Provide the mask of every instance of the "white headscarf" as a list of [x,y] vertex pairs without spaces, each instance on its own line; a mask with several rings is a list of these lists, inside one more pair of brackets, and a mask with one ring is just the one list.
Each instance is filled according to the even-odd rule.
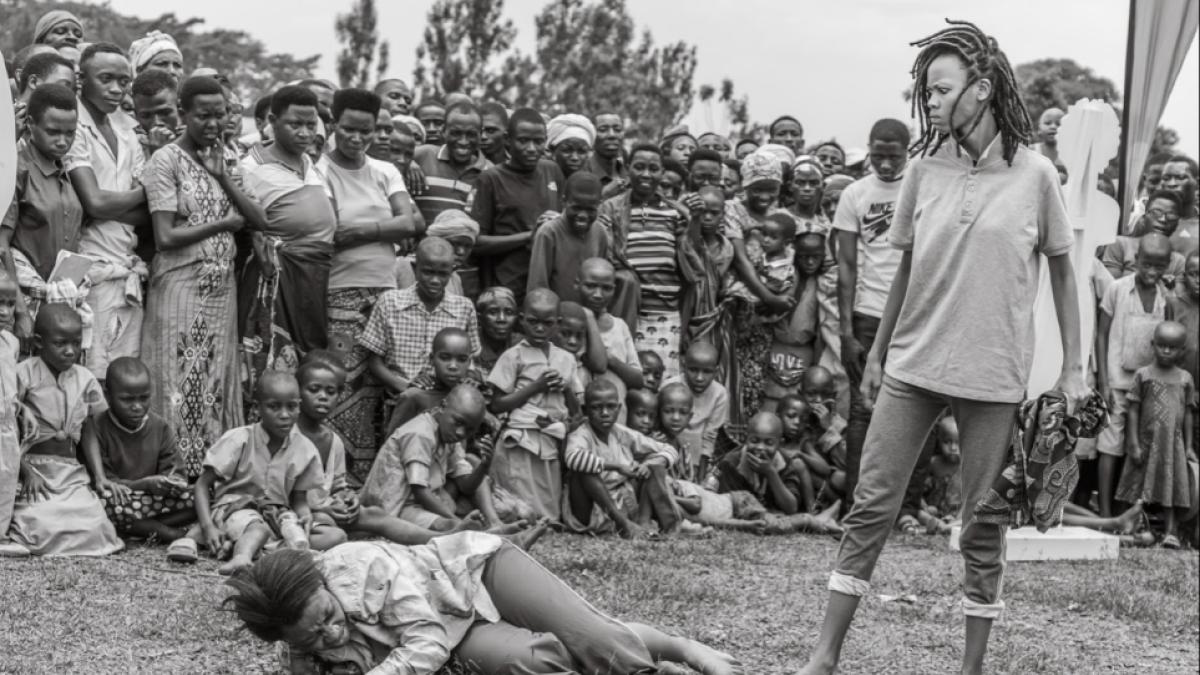
[[140,71],[153,60],[155,56],[165,51],[173,51],[182,57],[182,53],[173,37],[159,31],[152,31],[145,36],[134,41],[130,47],[129,54],[136,73]]
[[547,125],[547,134],[548,146],[552,148],[567,139],[576,138],[582,140],[591,148],[594,144],[596,133],[594,126],[588,118],[577,114],[563,114],[551,119]]

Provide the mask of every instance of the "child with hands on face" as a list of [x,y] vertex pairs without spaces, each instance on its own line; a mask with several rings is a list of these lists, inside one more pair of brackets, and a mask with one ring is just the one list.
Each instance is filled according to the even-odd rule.
[[671,532],[678,521],[671,500],[668,484],[668,468],[678,459],[674,447],[617,423],[621,403],[616,386],[608,380],[598,379],[589,384],[585,394],[586,424],[572,432],[568,438],[564,456],[566,465],[570,470],[567,494],[570,507],[564,517],[568,526],[577,531],[601,534],[615,529],[622,538],[638,538],[646,535],[645,527],[652,516],[658,521],[663,532]]
[[547,289],[532,289],[526,296],[522,316],[525,339],[502,354],[487,379],[495,392],[489,409],[496,415],[509,413],[500,435],[493,472],[497,484],[530,504],[539,516],[559,520],[561,515],[562,480],[559,452],[568,432],[568,424],[577,425],[580,421],[578,365],[574,356],[551,342],[559,326],[559,304],[557,296]]

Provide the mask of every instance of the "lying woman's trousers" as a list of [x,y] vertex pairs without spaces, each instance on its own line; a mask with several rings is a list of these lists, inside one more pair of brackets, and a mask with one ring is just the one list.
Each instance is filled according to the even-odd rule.
[[1004,560],[1005,532],[1000,525],[972,522],[974,510],[1004,468],[1012,438],[1018,404],[974,401],[941,395],[885,376],[873,411],[863,447],[860,474],[854,494],[854,505],[842,524],[845,529],[829,590],[860,597],[870,590],[869,582],[881,551],[895,523],[916,463],[940,413],[948,407],[958,425],[961,454],[962,508],[961,553],[964,560],[963,607],[965,615],[996,619],[1004,605],[1000,599]]
[[488,675],[509,675],[575,673],[590,675],[629,675],[655,672],[656,668],[648,648],[629,627],[597,610],[559,578],[515,546],[505,545],[489,561],[484,571],[483,582],[502,619],[499,623],[478,622],[468,631],[454,652],[458,660],[478,672]]

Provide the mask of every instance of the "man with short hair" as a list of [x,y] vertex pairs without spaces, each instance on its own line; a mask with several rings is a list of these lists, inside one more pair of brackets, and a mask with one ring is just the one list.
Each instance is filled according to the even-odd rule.
[[96,260],[87,274],[92,283],[87,302],[93,313],[92,339],[84,364],[99,380],[105,377],[109,361],[122,356],[139,357],[143,316],[142,283],[149,273],[145,264],[135,253],[139,236],[152,236],[145,193],[139,181],[146,161],[136,130],[136,121],[119,109],[132,80],[130,63],[122,49],[110,43],[94,43],[83,51],[78,69],[81,83],[78,127],[73,145],[63,161],[89,222],[83,229],[79,252]]
[[469,195],[479,175],[494,165],[480,153],[480,143],[482,119],[478,109],[471,103],[457,103],[446,111],[446,122],[443,133],[445,144],[440,146],[422,145],[416,149],[414,161],[421,169],[425,177],[426,191],[414,198],[426,223],[432,223],[442,211],[450,209],[464,209]]
[[599,177],[605,189],[605,196],[611,196],[618,187],[612,184],[623,184],[627,179],[627,172],[624,154],[624,124],[620,114],[613,112],[604,112],[596,115],[593,119],[596,135],[592,154],[584,168]]

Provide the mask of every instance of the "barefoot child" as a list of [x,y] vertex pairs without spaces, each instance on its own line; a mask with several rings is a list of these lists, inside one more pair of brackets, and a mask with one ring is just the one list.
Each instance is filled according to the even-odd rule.
[[[99,492],[108,488],[90,418],[107,408],[99,383],[91,372],[78,364],[82,327],[79,315],[65,304],[43,305],[34,322],[34,342],[39,354],[16,365],[17,396],[37,425],[35,431],[21,444],[25,451],[20,463],[21,491],[15,502],[8,536],[35,555],[81,556],[104,556],[121,550],[124,545],[104,513],[104,506],[92,488]],[[88,467],[78,461],[80,448]]]
[[451,390],[437,408],[417,415],[390,436],[382,448],[360,492],[364,506],[378,507],[385,513],[437,532],[447,532],[461,526],[461,518],[470,515],[473,506],[481,512],[490,527],[503,525],[492,506],[490,486],[487,476],[492,460],[491,454],[485,452],[474,467],[467,461],[464,443],[477,432],[486,412],[484,397],[475,386],[460,384]]
[[643,374],[645,388],[651,392],[658,393],[665,373],[665,365],[660,357],[656,352],[648,350],[638,351],[638,358]]
[[756,413],[747,426],[745,443],[740,450],[729,453],[716,464],[711,475],[705,482],[705,487],[721,493],[744,489],[754,495],[768,510],[790,515],[800,512],[802,490],[798,476],[790,468],[780,452],[783,431],[781,421],[773,412]]
[[144,363],[132,357],[120,357],[109,364],[104,385],[109,410],[97,413],[92,418],[92,430],[98,442],[104,472],[111,485],[102,495],[107,514],[121,535],[143,538],[155,537],[161,542],[169,544],[185,537],[186,527],[195,521],[193,498],[182,472],[183,466],[175,434],[165,420],[149,410],[152,375]]
[[189,534],[193,539],[198,533],[211,555],[220,557],[231,548],[233,557],[217,570],[226,576],[251,565],[254,558],[275,534],[285,537],[289,547],[308,548],[307,536],[296,536],[295,527],[310,526],[312,517],[307,492],[322,487],[323,471],[317,450],[295,425],[300,402],[299,386],[293,375],[267,370],[256,384],[254,404],[261,422],[227,431],[206,453],[202,473],[195,486],[195,502],[199,523]]
[[1135,266],[1135,273],[1114,281],[1105,293],[1097,320],[1099,386],[1101,392],[1108,400],[1111,412],[1109,424],[1101,433],[1097,441],[1099,482],[1098,499],[1101,517],[1114,516],[1112,504],[1113,493],[1121,458],[1129,446],[1126,440],[1127,394],[1133,386],[1134,375],[1137,370],[1154,362],[1154,352],[1151,341],[1155,326],[1166,318],[1167,298],[1170,294],[1160,281],[1170,259],[1171,251],[1169,239],[1158,233],[1147,233],[1140,240]]
[[1127,395],[1128,405],[1125,447],[1127,460],[1116,494],[1117,499],[1129,503],[1144,501],[1147,505],[1162,506],[1166,529],[1160,545],[1168,549],[1179,549],[1178,522],[1192,505],[1187,463],[1197,461],[1192,420],[1197,408],[1197,396],[1193,376],[1176,365],[1183,352],[1186,340],[1186,328],[1177,322],[1167,320],[1156,327],[1153,338],[1154,363],[1137,370]]
[[677,521],[668,486],[668,469],[678,458],[674,448],[617,423],[620,400],[616,386],[608,380],[598,379],[590,384],[585,393],[586,424],[573,431],[568,438],[564,458],[569,473],[566,502],[569,506],[563,520],[573,531],[602,534],[615,530],[623,538],[642,537],[651,515],[657,520],[663,532],[671,532]]
[[611,263],[603,258],[589,258],[583,262],[578,271],[577,284],[582,304],[593,313],[605,352],[607,369],[602,377],[616,384],[622,407],[619,419],[624,419],[626,391],[644,386],[642,367],[632,333],[624,320],[612,314],[609,310],[615,291],[615,271]]
[[553,344],[551,339],[558,327],[558,297],[547,289],[533,289],[525,298],[522,321],[526,337],[523,341],[503,353],[487,379],[495,393],[490,407],[493,414],[509,413],[500,440],[492,475],[497,484],[530,504],[539,515],[557,521],[561,519],[562,483],[559,450],[567,434],[567,424],[579,415],[576,363],[574,356]]
[[682,458],[687,464],[689,474],[697,477],[706,475],[713,458],[717,435],[729,420],[729,397],[725,386],[715,380],[719,357],[716,347],[707,342],[698,342],[691,345],[686,353],[682,378],[674,380],[686,383],[693,396],[693,411],[683,438],[688,447],[697,448],[699,452]]

